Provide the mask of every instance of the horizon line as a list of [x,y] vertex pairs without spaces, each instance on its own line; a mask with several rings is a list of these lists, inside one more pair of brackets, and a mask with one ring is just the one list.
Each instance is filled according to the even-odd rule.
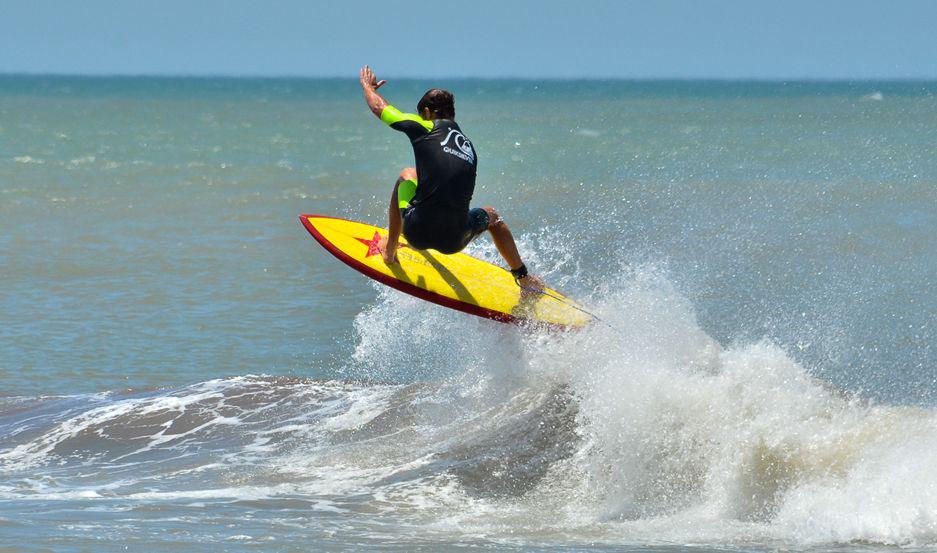
[[[593,82],[702,82],[725,83],[740,82],[773,84],[796,83],[825,83],[836,84],[881,82],[904,83],[937,83],[937,77],[750,77],[686,76],[513,76],[506,75],[492,76],[465,75],[461,76],[448,75],[426,76],[397,76],[389,75],[387,80],[421,81],[445,79],[472,81],[495,81],[502,80],[525,81],[560,82],[588,81]],[[0,77],[55,78],[112,79],[194,79],[263,80],[357,80],[357,76],[335,75],[199,73],[85,73],[0,71]]]

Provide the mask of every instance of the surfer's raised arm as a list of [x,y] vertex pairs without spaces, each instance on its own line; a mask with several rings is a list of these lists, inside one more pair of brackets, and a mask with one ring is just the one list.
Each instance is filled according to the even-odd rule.
[[378,88],[385,84],[387,80],[382,80],[378,81],[370,67],[366,66],[360,70],[360,83],[364,93],[365,99],[371,111],[379,118],[388,103],[381,95],[376,92]]

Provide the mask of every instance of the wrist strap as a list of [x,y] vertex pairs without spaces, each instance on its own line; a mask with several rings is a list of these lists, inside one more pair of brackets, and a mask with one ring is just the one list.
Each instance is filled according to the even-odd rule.
[[523,264],[516,269],[511,269],[510,271],[516,283],[519,283],[520,280],[528,275],[528,270],[525,264]]

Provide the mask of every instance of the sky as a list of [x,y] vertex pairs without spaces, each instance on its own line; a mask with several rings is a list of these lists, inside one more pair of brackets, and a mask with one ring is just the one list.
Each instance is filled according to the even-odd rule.
[[355,76],[360,65],[370,64],[381,77],[669,78],[758,79],[937,79],[937,0],[773,0],[621,1],[599,0],[480,0],[443,2],[387,0],[328,1],[306,0],[0,0],[0,73],[36,73],[110,75]]

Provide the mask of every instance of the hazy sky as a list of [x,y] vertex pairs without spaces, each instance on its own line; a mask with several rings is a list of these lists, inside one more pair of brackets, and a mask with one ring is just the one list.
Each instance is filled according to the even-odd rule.
[[354,75],[361,64],[370,63],[381,76],[470,76],[676,78],[860,79],[865,78],[937,78],[937,1],[864,0],[586,1],[473,0],[448,2],[376,0],[323,2],[311,0],[121,0],[0,0],[0,72],[95,74],[176,74],[339,76]]

